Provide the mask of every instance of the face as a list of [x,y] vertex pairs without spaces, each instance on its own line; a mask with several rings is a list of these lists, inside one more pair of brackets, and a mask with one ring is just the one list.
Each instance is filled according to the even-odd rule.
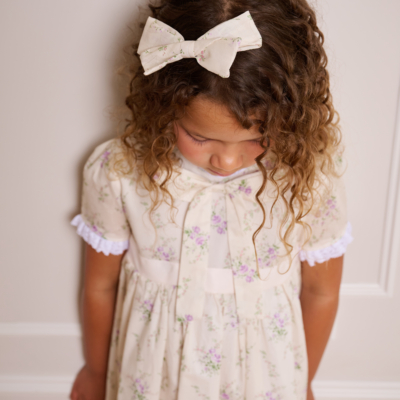
[[175,132],[177,136],[177,147],[184,157],[194,164],[215,175],[227,176],[241,169],[255,164],[255,158],[264,151],[260,143],[262,136],[255,125],[248,130],[243,128],[236,118],[232,116],[227,108],[223,105],[214,103],[205,99],[195,98],[186,109],[185,117],[175,122]]

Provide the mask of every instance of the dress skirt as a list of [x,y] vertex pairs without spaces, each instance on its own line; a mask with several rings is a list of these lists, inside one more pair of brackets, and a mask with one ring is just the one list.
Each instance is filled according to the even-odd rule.
[[213,400],[306,400],[308,368],[306,346],[300,302],[301,275],[300,260],[294,260],[290,278],[283,284],[267,289],[263,293],[263,317],[239,320],[236,310],[235,292],[229,278],[232,273],[229,269],[208,269],[207,286],[204,312],[201,320],[193,320],[189,314],[184,320],[177,320],[175,314],[177,287],[178,264],[173,265],[168,272],[161,264],[138,270],[134,263],[126,257],[122,261],[109,357],[106,400],[190,400],[194,399]]

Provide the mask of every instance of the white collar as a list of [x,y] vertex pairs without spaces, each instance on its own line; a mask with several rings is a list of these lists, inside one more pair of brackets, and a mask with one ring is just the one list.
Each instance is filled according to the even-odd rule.
[[250,172],[254,172],[254,165],[244,168],[243,168],[230,175],[225,177],[212,174],[206,170],[202,168],[197,166],[184,157],[177,147],[174,150],[176,154],[181,161],[181,168],[192,172],[214,183],[222,182],[227,182],[237,177],[245,175]]

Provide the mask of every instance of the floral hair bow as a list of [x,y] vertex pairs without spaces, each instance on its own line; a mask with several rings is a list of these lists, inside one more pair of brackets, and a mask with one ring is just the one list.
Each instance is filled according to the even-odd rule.
[[229,71],[238,51],[243,51],[260,48],[262,44],[262,38],[248,10],[237,17],[219,24],[200,37],[195,41],[186,41],[181,34],[166,24],[149,16],[148,18],[139,45],[138,52],[146,76],[161,69],[168,64],[186,58],[196,58],[199,64],[206,69],[224,78],[229,78]]

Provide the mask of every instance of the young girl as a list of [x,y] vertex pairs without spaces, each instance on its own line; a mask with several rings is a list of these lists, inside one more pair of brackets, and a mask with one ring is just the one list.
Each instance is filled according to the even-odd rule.
[[351,238],[341,174],[340,132],[331,99],[322,32],[317,27],[315,15],[305,0],[201,0],[193,1],[163,0],[147,21],[137,50],[141,63],[133,77],[126,102],[132,116],[123,135],[97,146],[84,167],[82,211],[72,222],[87,243],[84,288],[82,301],[85,364],[74,382],[70,398],[74,400],[206,400],[313,400],[311,385],[326,345],[336,314],[344,251]]

